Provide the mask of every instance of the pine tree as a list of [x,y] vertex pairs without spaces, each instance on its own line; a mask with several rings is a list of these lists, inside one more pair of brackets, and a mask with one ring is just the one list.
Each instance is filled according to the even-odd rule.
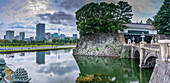
[[148,24],[152,24],[153,22],[151,18],[148,18],[146,22]]
[[157,13],[158,14],[154,16],[154,20],[153,25],[155,25],[156,28],[159,29],[159,33],[161,34],[170,35],[170,0],[164,0],[164,2],[160,9]]

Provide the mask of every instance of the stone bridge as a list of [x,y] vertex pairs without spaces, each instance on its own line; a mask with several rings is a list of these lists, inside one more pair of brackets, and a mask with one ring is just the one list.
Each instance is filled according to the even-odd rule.
[[147,42],[140,42],[140,44],[133,44],[135,43],[130,44],[126,44],[123,46],[130,46],[130,51],[131,49],[130,53],[130,57],[133,58],[139,58],[140,60],[140,64],[138,65],[142,68],[150,68],[154,67],[156,63],[156,59],[159,58],[161,58],[160,51],[160,47],[159,49],[160,45],[159,43],[149,44],[145,43]]

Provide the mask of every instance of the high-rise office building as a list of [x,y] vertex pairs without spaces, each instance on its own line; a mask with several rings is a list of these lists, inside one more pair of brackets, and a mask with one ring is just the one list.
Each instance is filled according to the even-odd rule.
[[59,34],[58,33],[54,33],[53,37],[59,37]]
[[4,35],[4,40],[6,40],[6,35]]
[[6,39],[9,39],[7,40],[12,41],[14,38],[14,31],[12,31],[8,30],[7,32],[6,30]]
[[25,32],[20,32],[19,35],[19,40],[25,40]]
[[60,28],[58,28],[58,33],[59,39],[61,39],[60,36]]
[[60,37],[62,39],[63,39],[67,36],[65,34],[61,34]]
[[73,39],[77,37],[77,34],[73,34]]
[[36,39],[37,41],[41,41],[45,40],[45,24],[41,23],[40,23],[36,25]]
[[19,35],[17,35],[13,37],[15,38],[13,39],[19,40]]
[[49,33],[45,33],[45,38],[48,42],[51,38],[51,34]]

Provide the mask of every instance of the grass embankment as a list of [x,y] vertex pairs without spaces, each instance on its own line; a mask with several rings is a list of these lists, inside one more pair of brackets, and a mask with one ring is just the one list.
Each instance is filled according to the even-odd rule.
[[[0,48],[8,48],[21,47],[44,47],[57,46],[64,46],[62,45],[27,45],[15,46],[9,45],[11,46],[6,45],[8,46],[0,46]],[[76,45],[76,43],[67,43],[64,45]]]
[[31,49],[17,50],[0,50],[0,53],[7,53],[20,52],[28,52],[37,51],[41,51],[52,50],[63,49],[74,48],[76,47],[61,47],[57,48],[50,48],[36,49]]
[[44,47],[57,46],[62,46],[60,45],[24,45],[22,46],[0,46],[0,48],[8,48],[21,47]]
[[11,76],[14,72],[6,66],[5,71],[5,75],[7,75],[7,78],[5,78],[9,81],[11,81]]

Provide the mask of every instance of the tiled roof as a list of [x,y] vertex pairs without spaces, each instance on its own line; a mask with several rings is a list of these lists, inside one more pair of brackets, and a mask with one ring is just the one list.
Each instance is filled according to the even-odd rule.
[[130,28],[134,28],[147,29],[157,29],[153,26],[155,25],[148,24],[144,24],[136,23],[129,23],[124,25],[126,25],[126,26]]

